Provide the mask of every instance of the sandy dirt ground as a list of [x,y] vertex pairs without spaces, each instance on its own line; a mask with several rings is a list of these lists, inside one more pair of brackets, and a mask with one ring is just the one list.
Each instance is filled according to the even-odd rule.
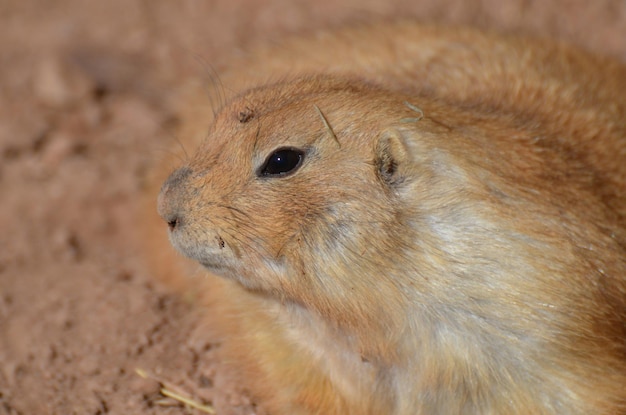
[[[375,0],[322,1],[254,0],[119,0],[97,1],[71,0],[0,0],[0,415],[51,414],[184,414],[201,412],[164,395],[163,388],[213,406],[218,414],[264,414],[261,402],[257,402],[245,391],[245,379],[238,379],[214,357],[220,346],[203,328],[202,322],[211,315],[169,292],[153,280],[139,252],[136,218],[143,177],[152,156],[172,145],[177,118],[174,103],[183,80],[204,75],[207,66],[219,71],[228,57],[252,48],[256,42],[278,41],[285,36],[343,24],[397,16],[414,16],[420,20],[460,23],[560,38],[626,61],[626,2],[622,0],[425,0],[403,1]],[[137,375],[140,368],[147,378]]]

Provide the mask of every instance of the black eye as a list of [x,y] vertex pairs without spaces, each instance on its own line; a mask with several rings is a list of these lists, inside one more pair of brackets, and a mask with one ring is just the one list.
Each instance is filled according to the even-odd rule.
[[292,148],[283,148],[277,150],[270,155],[262,166],[259,171],[259,176],[283,176],[295,172],[300,166],[304,157],[304,152],[300,150]]

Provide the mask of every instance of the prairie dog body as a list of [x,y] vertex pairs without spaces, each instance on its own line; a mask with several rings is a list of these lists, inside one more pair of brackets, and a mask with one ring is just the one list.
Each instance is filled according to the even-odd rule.
[[[356,28],[293,40],[234,62],[232,70],[221,75],[223,85],[234,92],[216,114],[195,100],[183,114],[182,139],[200,143],[196,152],[164,182],[158,201],[159,214],[168,223],[171,242],[181,253],[203,265],[211,273],[197,290],[221,318],[215,324],[226,340],[231,359],[250,375],[250,390],[275,414],[626,414],[626,67],[559,45],[458,29],[445,29],[401,23]],[[160,248],[159,253],[171,274],[183,263]]]

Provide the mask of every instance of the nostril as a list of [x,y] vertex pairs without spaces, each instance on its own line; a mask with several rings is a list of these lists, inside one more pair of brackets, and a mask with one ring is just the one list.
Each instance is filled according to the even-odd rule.
[[175,218],[167,221],[168,229],[171,231],[175,230],[176,227],[178,227],[180,221],[178,217]]
[[159,196],[157,204],[157,210],[162,219],[166,222],[168,227],[170,231],[174,231],[175,229],[180,228],[183,220],[183,215],[179,208],[178,209],[178,204],[165,194],[161,193]]

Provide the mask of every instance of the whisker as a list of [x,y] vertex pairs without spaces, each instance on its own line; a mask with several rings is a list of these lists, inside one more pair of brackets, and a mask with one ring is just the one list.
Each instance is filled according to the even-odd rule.
[[251,219],[251,216],[245,212],[239,209],[232,206],[225,205],[221,204],[218,204],[218,207],[224,208],[238,213],[248,219]]
[[239,246],[244,246],[242,247],[246,248],[239,251],[245,254],[246,253],[250,252],[257,254],[260,258],[267,255],[255,246],[255,245],[248,243],[233,231],[225,231],[223,232],[231,241],[235,241]]
[[[219,109],[223,106],[225,99],[224,89],[220,78],[215,69],[202,55],[196,54],[194,57],[195,61],[203,68],[204,74],[208,77],[209,83],[204,86],[205,90],[205,94],[209,100],[210,105],[214,118],[218,115]],[[217,103],[213,100],[217,98]]]
[[172,138],[175,140],[179,147],[182,151],[184,158],[180,156],[177,157],[182,158],[181,161],[182,163],[186,163],[188,162],[190,158],[188,153],[182,141],[178,135],[176,134],[172,134]]
[[184,164],[188,161],[186,160],[187,154],[182,154],[178,151],[173,150],[170,146],[164,144],[164,145],[157,147],[153,151],[155,155],[166,155],[170,157],[175,159],[182,164]]

